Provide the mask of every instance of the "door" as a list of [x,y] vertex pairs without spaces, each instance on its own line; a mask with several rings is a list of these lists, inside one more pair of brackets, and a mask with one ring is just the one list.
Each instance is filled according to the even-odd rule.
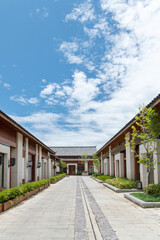
[[69,165],[69,175],[75,175],[75,165]]
[[35,181],[35,170],[36,172],[35,163],[35,155],[32,155],[32,181]]
[[3,188],[3,183],[4,169],[4,155],[0,153],[0,188]]

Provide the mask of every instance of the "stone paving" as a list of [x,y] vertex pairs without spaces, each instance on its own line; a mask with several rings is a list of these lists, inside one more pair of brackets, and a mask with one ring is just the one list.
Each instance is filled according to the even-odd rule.
[[88,240],[88,235],[87,231],[86,224],[85,212],[83,202],[81,190],[80,188],[79,177],[77,177],[76,200],[75,218],[75,240],[79,240],[83,239]]
[[124,198],[122,193],[116,193],[110,190],[103,185],[90,178],[85,178],[85,182],[91,193],[94,198],[101,209],[103,213],[106,217],[112,228],[115,232],[119,240],[138,240],[136,239],[143,240],[160,240],[160,208],[156,208],[144,209],[136,205],[128,200]]
[[95,217],[100,231],[103,239],[106,240],[118,240],[118,239],[115,233],[107,220],[107,219],[98,205],[95,199],[92,195],[87,186],[84,180],[82,180],[85,188],[85,192],[89,202],[92,210],[94,214],[94,218]]
[[84,177],[70,176],[72,177],[67,177],[56,184],[51,185],[49,188],[43,191],[0,215],[0,240],[52,240],[99,240],[106,239],[113,240],[117,239],[122,240],[135,240],[139,239],[160,240],[160,209],[143,209],[130,202],[126,199],[124,199],[123,194],[119,194],[115,193],[89,177]]
[[76,178],[71,178],[67,177],[57,183],[52,185],[38,194],[7,211],[1,214],[0,215],[0,240],[51,240],[74,239],[74,230],[75,208],[76,182]]

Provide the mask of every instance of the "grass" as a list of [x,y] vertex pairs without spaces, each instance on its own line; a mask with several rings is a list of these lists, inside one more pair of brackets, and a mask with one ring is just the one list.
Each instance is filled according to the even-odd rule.
[[150,194],[142,193],[131,193],[132,196],[137,197],[137,198],[146,202],[160,202],[160,197],[156,197]]

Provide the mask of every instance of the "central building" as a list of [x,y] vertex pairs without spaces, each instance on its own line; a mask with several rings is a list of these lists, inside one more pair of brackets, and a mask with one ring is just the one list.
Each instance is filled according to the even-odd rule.
[[59,146],[55,147],[50,147],[55,153],[58,158],[67,164],[67,168],[63,171],[70,175],[75,175],[80,174],[84,171],[88,172],[89,173],[93,173],[94,171],[94,169],[92,157],[93,154],[96,153],[96,146]]

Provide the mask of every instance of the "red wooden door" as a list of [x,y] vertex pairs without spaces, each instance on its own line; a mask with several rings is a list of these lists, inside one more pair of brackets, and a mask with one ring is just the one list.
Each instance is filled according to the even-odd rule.
[[69,175],[75,175],[75,165],[70,165],[69,168]]

